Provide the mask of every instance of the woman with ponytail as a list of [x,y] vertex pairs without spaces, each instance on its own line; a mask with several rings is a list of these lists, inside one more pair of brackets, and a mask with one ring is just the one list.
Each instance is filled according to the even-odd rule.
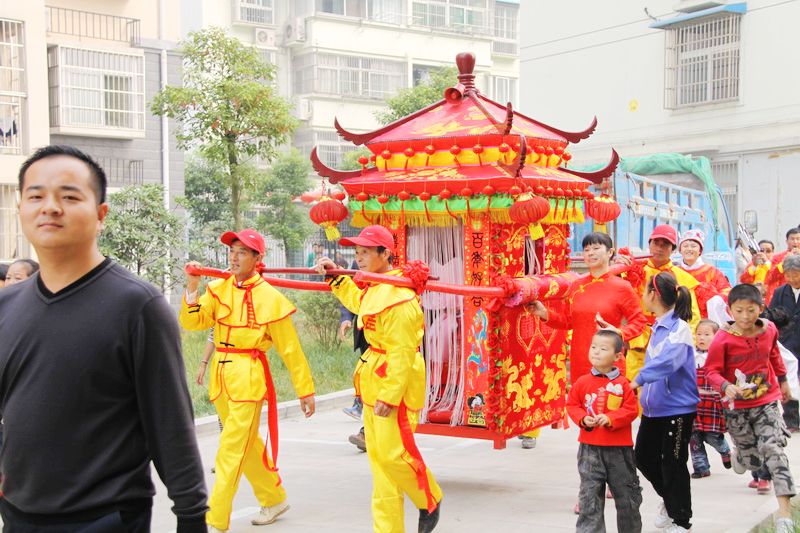
[[687,467],[690,437],[699,399],[694,358],[694,340],[688,321],[692,315],[692,299],[689,289],[679,284],[671,272],[662,272],[653,276],[647,283],[643,299],[644,307],[655,315],[651,338],[647,348],[644,366],[631,384],[632,389],[642,387],[640,398],[643,414],[635,445],[636,465],[663,500],[654,525],[668,533],[682,533],[690,530],[692,516],[689,472]]

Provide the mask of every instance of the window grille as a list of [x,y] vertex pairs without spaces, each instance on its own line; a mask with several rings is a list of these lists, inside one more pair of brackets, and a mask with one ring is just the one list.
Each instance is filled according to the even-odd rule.
[[22,115],[26,93],[24,55],[24,35],[22,22],[0,19],[0,154],[22,154],[22,131],[24,124]]
[[406,87],[407,72],[406,64],[402,62],[352,56],[342,56],[330,54],[310,54],[296,58],[295,62],[294,83],[295,93],[299,94],[318,93],[379,99],[383,99],[394,94],[400,89]]
[[678,25],[669,29],[666,36],[665,107],[672,109],[709,103],[739,100],[740,28],[741,16],[737,14],[726,14],[690,24]]
[[738,192],[739,174],[738,161],[713,161],[711,165],[712,176],[722,192],[722,196],[730,216],[732,225],[735,229],[738,223]]
[[274,24],[274,0],[233,0],[238,1],[239,15],[239,20],[255,24],[259,24],[270,25]]
[[493,79],[493,93],[494,97],[493,99],[499,103],[504,104],[508,102],[514,102],[516,99],[516,86],[517,80],[513,78],[495,76]]
[[0,185],[0,260],[7,261],[21,257],[29,257],[29,247],[21,230],[17,213],[17,189],[16,185]]
[[143,132],[145,116],[144,71],[144,57],[139,55],[85,49],[56,45],[48,50],[48,64],[50,95],[50,122],[52,127],[84,127],[134,130]]

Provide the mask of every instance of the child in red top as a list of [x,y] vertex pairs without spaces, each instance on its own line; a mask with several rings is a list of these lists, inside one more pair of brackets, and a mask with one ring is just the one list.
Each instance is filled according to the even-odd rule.
[[705,368],[707,378],[711,386],[720,391],[727,401],[725,412],[727,429],[736,447],[732,454],[733,469],[738,473],[744,473],[746,469],[756,470],[765,464],[773,478],[773,486],[779,505],[776,533],[791,533],[795,531],[790,509],[790,498],[795,495],[795,487],[784,448],[787,442],[787,435],[777,401],[791,399],[785,368],[777,345],[778,335],[776,327],[769,321],[759,318],[764,309],[763,301],[759,291],[755,286],[742,284],[733,288],[728,296],[729,311],[734,320],[719,331],[712,342]]
[[579,515],[576,527],[577,533],[593,533],[605,530],[604,513],[604,497],[606,482],[613,493],[617,512],[617,528],[620,533],[639,533],[642,527],[639,509],[642,499],[635,463],[631,426],[638,414],[638,401],[627,380],[614,365],[615,360],[622,355],[623,339],[615,330],[598,330],[593,337],[589,350],[589,359],[592,365],[591,372],[579,378],[572,386],[567,403],[567,412],[571,419],[580,426],[578,464],[581,481],[579,497]]
[[690,440],[690,449],[694,471],[690,477],[697,479],[710,476],[710,466],[705,447],[707,443],[720,453],[724,467],[730,470],[731,464],[730,448],[724,436],[726,430],[721,397],[718,391],[710,387],[703,368],[707,359],[709,347],[719,327],[717,323],[708,319],[702,319],[697,325],[695,337],[695,361],[697,368],[697,381],[700,398]]

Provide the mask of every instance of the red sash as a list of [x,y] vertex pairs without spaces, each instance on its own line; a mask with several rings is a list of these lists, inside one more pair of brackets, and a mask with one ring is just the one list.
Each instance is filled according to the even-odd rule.
[[[224,347],[217,347],[217,352],[236,354],[245,354],[250,355],[252,359],[259,359],[263,365],[266,388],[266,399],[268,403],[268,433],[265,439],[265,446],[262,459],[264,465],[269,471],[277,472],[277,461],[279,441],[278,438],[278,413],[277,408],[276,393],[271,375],[267,358],[265,352],[257,349],[244,349]],[[268,457],[272,460],[273,468],[269,466]],[[269,457],[267,450],[268,444],[271,451]]]

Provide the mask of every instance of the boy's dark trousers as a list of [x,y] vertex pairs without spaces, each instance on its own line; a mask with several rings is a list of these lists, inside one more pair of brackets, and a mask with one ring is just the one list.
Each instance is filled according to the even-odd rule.
[[691,528],[690,520],[692,516],[690,484],[690,478],[687,464],[689,453],[689,442],[692,431],[692,426],[696,413],[690,413],[666,417],[650,417],[642,416],[635,447],[636,463],[638,468],[663,500],[669,517],[678,525],[687,529]]
[[[3,533],[149,533],[152,513],[150,508],[133,511],[113,512],[99,518],[83,521],[70,521],[66,523],[61,523],[56,519],[43,521],[33,520],[27,515],[7,505],[1,505],[3,523]],[[206,531],[205,522],[201,530]]]
[[617,512],[617,529],[619,533],[641,533],[642,525],[639,508],[642,501],[642,491],[636,471],[633,447],[627,446],[599,446],[580,443],[578,457],[578,468],[581,480],[579,496],[579,506],[580,512],[576,527],[577,533],[602,533],[606,531],[604,519],[605,489],[607,483],[613,494]]
[[788,429],[797,430],[800,426],[800,403],[795,398],[783,404],[783,419]]

